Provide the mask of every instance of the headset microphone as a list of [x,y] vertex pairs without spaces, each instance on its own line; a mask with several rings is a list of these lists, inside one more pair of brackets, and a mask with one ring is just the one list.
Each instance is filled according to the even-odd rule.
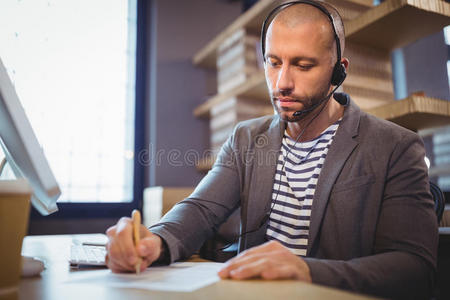
[[340,85],[338,85],[325,97],[309,108],[304,110],[300,110],[293,113],[293,116],[298,117],[299,117],[312,111],[322,104],[324,102],[330,98],[332,94],[336,91],[339,86]]
[[323,99],[314,105],[309,108],[304,110],[300,110],[293,113],[293,116],[298,117],[299,117],[309,112],[314,110],[316,108],[321,104],[323,103],[323,101],[327,98],[325,98]]

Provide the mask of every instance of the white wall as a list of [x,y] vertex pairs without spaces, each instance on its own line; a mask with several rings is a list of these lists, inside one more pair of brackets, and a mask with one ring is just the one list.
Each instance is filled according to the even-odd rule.
[[208,121],[194,118],[192,113],[194,108],[205,101],[205,95],[215,93],[215,73],[194,67],[191,62],[194,54],[235,19],[239,16],[241,8],[240,3],[229,3],[217,0],[153,0],[155,16],[151,16],[150,22],[155,33],[153,43],[156,48],[150,48],[154,56],[150,64],[154,81],[149,83],[148,95],[150,103],[150,142],[160,158],[160,162],[153,160],[149,170],[147,183],[152,186],[156,185],[169,186],[195,186],[203,176],[195,168],[184,161],[183,156],[189,151],[200,154],[207,148],[209,137]]

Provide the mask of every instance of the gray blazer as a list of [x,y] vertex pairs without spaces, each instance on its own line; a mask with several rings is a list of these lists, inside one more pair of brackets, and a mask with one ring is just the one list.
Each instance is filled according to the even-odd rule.
[[[436,217],[428,183],[427,167],[424,162],[425,151],[421,139],[414,133],[390,122],[378,119],[361,111],[345,94],[341,94],[347,101],[344,115],[330,148],[318,180],[313,201],[306,261],[310,268],[313,282],[334,287],[391,298],[421,299],[430,295],[433,285],[436,265],[438,234]],[[234,210],[241,208],[241,233],[257,230],[241,236],[239,243],[239,251],[264,243],[267,223],[260,225],[270,210],[273,184],[277,161],[286,124],[275,115],[242,122],[237,125],[232,135],[223,146],[213,167],[190,196],[175,206],[151,231],[161,236],[167,244],[171,261],[187,258],[198,249],[206,239],[212,236]]]

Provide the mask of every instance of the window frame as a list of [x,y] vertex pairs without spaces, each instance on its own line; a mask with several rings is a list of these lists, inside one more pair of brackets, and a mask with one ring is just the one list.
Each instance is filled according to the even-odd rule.
[[149,131],[147,130],[146,117],[147,106],[146,102],[147,61],[149,36],[150,32],[147,26],[147,19],[148,9],[151,7],[146,0],[137,0],[136,56],[135,61],[136,65],[135,82],[135,106],[134,139],[133,188],[133,198],[131,202],[114,203],[64,202],[58,203],[58,211],[52,214],[43,217],[33,206],[30,211],[30,219],[34,221],[38,220],[40,221],[60,219],[79,219],[106,218],[117,218],[128,215],[134,209],[142,209],[143,199],[143,191],[145,187],[145,178],[146,166],[139,162],[139,153],[145,149],[146,136]]

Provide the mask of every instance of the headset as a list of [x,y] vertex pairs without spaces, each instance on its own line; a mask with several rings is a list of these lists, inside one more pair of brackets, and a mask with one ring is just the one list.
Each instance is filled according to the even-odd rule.
[[343,82],[347,75],[346,70],[344,66],[341,62],[342,55],[341,51],[340,40],[337,34],[334,22],[332,16],[326,8],[318,2],[309,0],[304,0],[302,1],[293,1],[284,3],[274,8],[267,16],[263,23],[261,31],[261,48],[264,62],[266,62],[265,53],[265,43],[267,32],[268,27],[277,14],[286,8],[293,5],[300,4],[306,4],[315,7],[324,13],[328,18],[331,24],[333,31],[336,44],[337,60],[334,66],[332,74],[330,83],[336,87],[325,97],[309,108],[304,110],[294,112],[293,116],[301,116],[313,110],[320,105],[332,95]]

